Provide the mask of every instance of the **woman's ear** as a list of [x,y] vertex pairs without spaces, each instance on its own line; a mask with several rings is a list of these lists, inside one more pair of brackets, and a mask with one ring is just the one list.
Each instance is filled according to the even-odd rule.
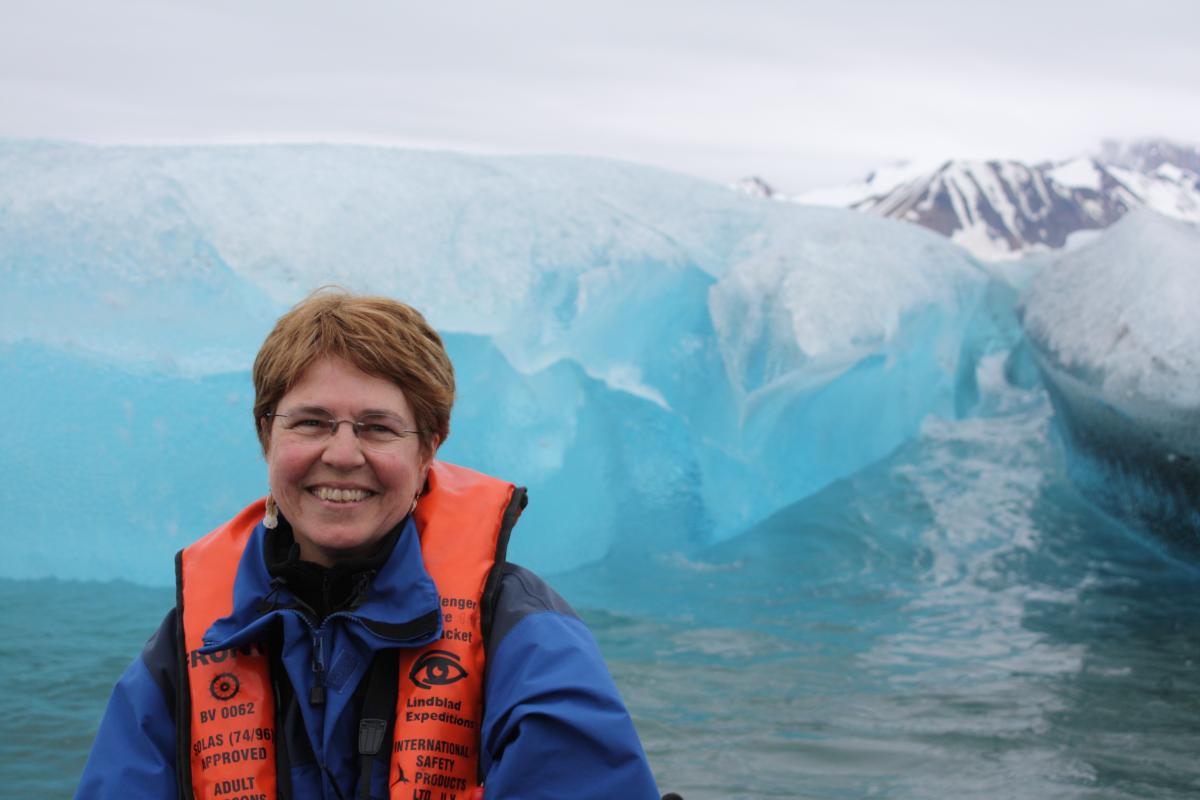
[[429,467],[436,456],[437,451],[440,446],[441,438],[438,434],[432,434],[430,438],[427,452],[422,461],[423,470],[427,473]]
[[257,419],[258,435],[264,459],[268,456],[270,444],[271,422],[270,417],[262,416]]
[[441,441],[440,437],[436,434],[431,436],[428,454],[423,459],[419,493],[423,494],[427,488],[429,471]]

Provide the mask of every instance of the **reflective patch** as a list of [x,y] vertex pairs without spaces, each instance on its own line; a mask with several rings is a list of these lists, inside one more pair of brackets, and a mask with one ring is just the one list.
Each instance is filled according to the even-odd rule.
[[326,677],[326,684],[327,688],[340,692],[362,662],[353,652],[344,649],[336,658]]

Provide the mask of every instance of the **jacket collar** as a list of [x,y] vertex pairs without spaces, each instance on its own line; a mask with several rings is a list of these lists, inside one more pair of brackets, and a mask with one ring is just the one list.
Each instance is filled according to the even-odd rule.
[[[435,584],[425,569],[417,531],[410,515],[402,524],[403,528],[391,555],[369,585],[363,602],[351,611],[337,613],[326,619],[347,618],[358,625],[348,626],[373,650],[399,646],[410,647],[421,646],[439,638],[442,632],[440,600]],[[311,625],[316,623],[296,607],[296,598],[286,586],[271,578],[264,555],[265,530],[260,522],[253,531],[238,566],[231,613],[213,623],[204,636],[203,653],[239,646],[264,639],[270,626],[280,614],[302,615]]]

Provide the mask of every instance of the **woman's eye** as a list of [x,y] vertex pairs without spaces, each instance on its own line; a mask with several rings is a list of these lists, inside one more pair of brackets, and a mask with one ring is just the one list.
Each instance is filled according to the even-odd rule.
[[378,439],[386,439],[395,438],[400,436],[400,426],[393,420],[386,418],[368,418],[361,421],[361,425],[360,430],[369,436]]
[[320,418],[308,417],[304,417],[294,420],[292,427],[302,431],[316,431],[329,427],[329,422]]

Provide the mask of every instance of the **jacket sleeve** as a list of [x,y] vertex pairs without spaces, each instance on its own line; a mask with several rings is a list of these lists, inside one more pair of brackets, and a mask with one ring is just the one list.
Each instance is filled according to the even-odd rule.
[[131,663],[115,686],[97,733],[75,797],[80,800],[119,798],[171,800],[177,796],[175,764],[176,748],[176,729],[174,719],[175,682],[177,677],[175,614],[172,610],[136,660]]
[[590,632],[561,597],[528,570],[506,564],[489,639],[481,760],[486,798],[498,800],[610,800],[614,798],[656,800],[660,797],[636,731]]

